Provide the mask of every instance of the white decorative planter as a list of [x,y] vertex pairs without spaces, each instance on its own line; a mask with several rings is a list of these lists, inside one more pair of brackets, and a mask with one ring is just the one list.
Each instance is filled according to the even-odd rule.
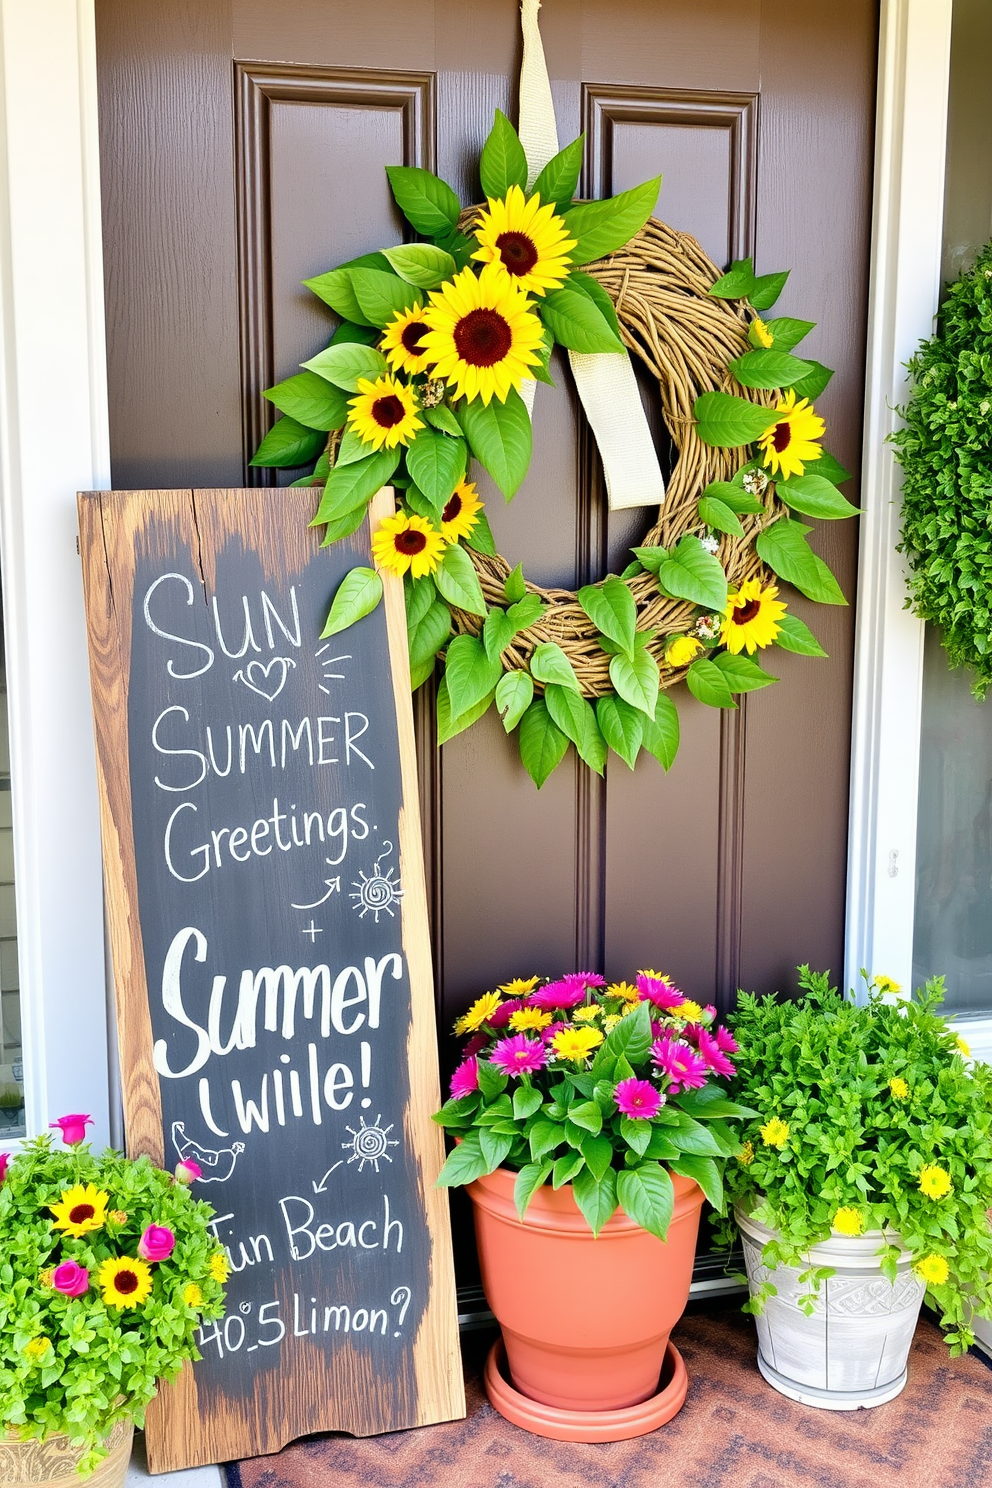
[[797,1298],[810,1290],[798,1281],[800,1271],[786,1266],[769,1267],[762,1261],[762,1248],[776,1234],[737,1208],[736,1217],[741,1231],[748,1279],[752,1295],[768,1280],[777,1288],[777,1294],[767,1299],[763,1313],[755,1318],[758,1335],[758,1368],[766,1380],[784,1395],[808,1405],[835,1410],[852,1410],[881,1404],[899,1395],[907,1381],[907,1361],[926,1285],[912,1270],[910,1252],[900,1254],[895,1284],[881,1274],[879,1250],[884,1236],[878,1231],[854,1238],[836,1235],[810,1249],[809,1265],[835,1267],[835,1275],[822,1283],[810,1316],[799,1307]]

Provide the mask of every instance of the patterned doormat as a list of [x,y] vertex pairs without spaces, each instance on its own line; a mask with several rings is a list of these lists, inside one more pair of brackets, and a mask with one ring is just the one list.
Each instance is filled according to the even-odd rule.
[[920,1322],[911,1354],[908,1387],[896,1401],[870,1410],[836,1413],[799,1406],[773,1391],[757,1373],[753,1324],[736,1310],[723,1309],[685,1316],[673,1337],[688,1367],[690,1383],[686,1404],[673,1421],[649,1436],[617,1444],[581,1445],[554,1442],[531,1435],[508,1424],[487,1404],[479,1374],[491,1336],[469,1335],[465,1348],[469,1414],[465,1421],[365,1439],[326,1435],[299,1441],[276,1455],[242,1461],[227,1468],[229,1488],[891,1488],[992,1488],[992,1371],[976,1355],[950,1360],[938,1329],[926,1318]]

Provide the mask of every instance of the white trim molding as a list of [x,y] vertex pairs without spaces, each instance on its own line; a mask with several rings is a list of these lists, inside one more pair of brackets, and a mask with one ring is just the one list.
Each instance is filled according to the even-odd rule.
[[922,688],[923,624],[904,607],[906,591],[903,563],[898,553],[900,476],[887,438],[897,423],[896,408],[907,400],[906,364],[920,340],[932,333],[940,282],[952,0],[882,0],[864,441],[861,536],[853,715],[845,986],[858,987],[860,967],[891,976],[906,989],[911,984]]

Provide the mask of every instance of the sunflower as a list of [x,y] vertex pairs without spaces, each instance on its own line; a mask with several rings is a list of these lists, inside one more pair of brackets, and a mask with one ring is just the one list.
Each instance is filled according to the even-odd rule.
[[463,537],[468,537],[478,524],[479,518],[477,514],[482,510],[482,502],[478,499],[475,484],[463,478],[456,486],[441,514],[441,533],[446,542],[454,543]]
[[350,400],[349,426],[363,442],[378,450],[385,446],[391,450],[398,444],[406,445],[417,431],[425,427],[417,415],[417,403],[412,390],[387,373],[373,381],[361,378],[357,381],[358,395]]
[[430,367],[420,340],[428,328],[424,318],[423,306],[416,304],[412,308],[398,312],[392,322],[385,329],[379,345],[394,369],[412,374],[425,372]]
[[106,1208],[110,1197],[106,1192],[98,1191],[92,1183],[85,1186],[77,1185],[63,1192],[59,1203],[49,1207],[55,1218],[55,1227],[69,1235],[78,1238],[91,1231],[102,1228],[106,1221]]
[[542,205],[538,193],[526,200],[520,186],[510,186],[504,199],[488,199],[488,210],[481,214],[476,234],[480,247],[472,257],[485,264],[495,263],[526,292],[542,296],[548,291],[557,289],[570,271],[570,255],[577,241],[570,238],[565,221],[555,213],[553,204]]
[[445,540],[432,526],[428,520],[418,515],[399,512],[394,516],[383,520],[372,540],[372,554],[377,565],[402,577],[409,569],[413,578],[417,579],[433,572],[445,550]]
[[99,1267],[97,1278],[105,1305],[120,1308],[134,1307],[144,1302],[152,1289],[152,1274],[148,1265],[140,1259],[122,1256],[107,1258]]
[[493,397],[504,403],[512,387],[517,389],[539,360],[536,348],[541,344],[544,330],[525,293],[496,263],[486,264],[478,278],[469,267],[431,294],[431,306],[423,313],[429,329],[422,342],[434,364],[436,375],[447,380],[457,396],[464,396],[470,401],[478,397],[488,406]]
[[729,595],[720,637],[729,652],[736,655],[746,648],[750,655],[758,648],[771,645],[781,631],[779,620],[786,610],[786,604],[777,600],[778,588],[772,584],[763,589],[759,578],[746,580],[735,593]]
[[773,346],[774,338],[772,333],[761,318],[756,316],[752,322],[749,331],[749,338],[753,346],[767,350]]
[[785,480],[804,474],[805,464],[818,460],[822,452],[817,442],[825,431],[825,421],[814,412],[808,399],[804,398],[797,403],[795,391],[791,389],[776,403],[774,411],[779,416],[757,442],[763,453],[765,466]]

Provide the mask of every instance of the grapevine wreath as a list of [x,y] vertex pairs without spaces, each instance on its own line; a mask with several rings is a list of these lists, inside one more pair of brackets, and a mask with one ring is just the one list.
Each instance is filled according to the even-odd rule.
[[[819,363],[792,355],[814,324],[790,318],[765,319],[789,274],[756,275],[748,258],[721,275],[693,238],[649,217],[659,191],[657,179],[602,202],[575,202],[582,152],[581,137],[554,156],[532,182],[523,146],[508,118],[498,112],[479,164],[486,205],[461,210],[451,187],[426,170],[398,166],[387,171],[396,201],[421,240],[364,256],[306,283],[342,319],[327,348],[266,395],[281,412],[251,464],[288,468],[317,464],[295,484],[323,486],[316,517],[328,545],[358,530],[374,492],[387,483],[396,488],[399,510],[372,534],[376,567],[404,574],[413,687],[419,687],[443,664],[437,707],[439,744],[468,727],[495,703],[507,732],[518,730],[521,760],[539,787],[573,744],[586,765],[601,773],[610,748],[632,768],[642,746],[669,769],[679,744],[678,713],[667,692],[680,680],[705,705],[733,709],[735,696],[776,681],[754,657],[772,644],[812,657],[825,654],[808,628],[778,599],[776,576],[822,604],[845,604],[836,579],[809,547],[803,516],[835,520],[857,512],[836,487],[849,476],[819,443],[825,426],[812,405],[833,374]],[[639,357],[654,378],[677,458],[656,521],[622,573],[573,592],[537,587],[497,551],[470,472],[472,458],[484,467],[509,501],[524,478],[532,451],[527,379],[550,382],[549,361],[555,342],[582,360]],[[323,635],[335,634],[374,609],[383,591],[378,571],[357,566],[338,587]]]

